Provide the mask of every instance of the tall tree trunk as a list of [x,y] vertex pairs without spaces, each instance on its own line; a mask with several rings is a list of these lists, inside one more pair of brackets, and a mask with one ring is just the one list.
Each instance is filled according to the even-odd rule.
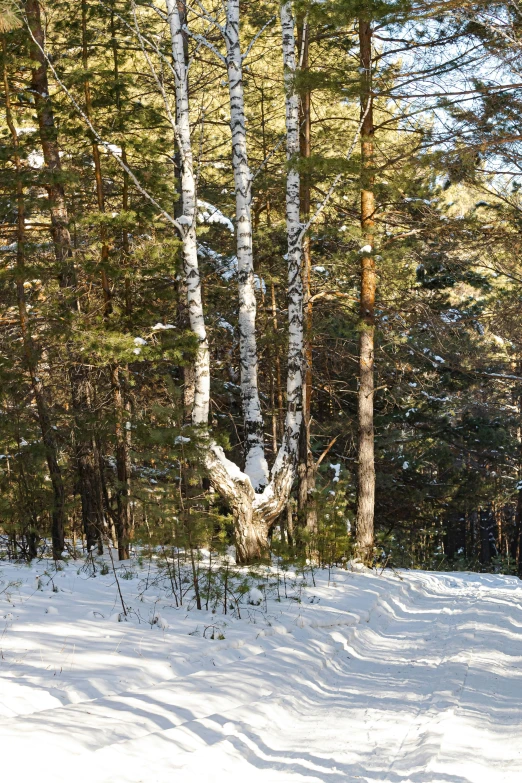
[[[104,303],[104,314],[107,318],[112,313],[112,296],[107,271],[109,259],[109,249],[106,226],[102,223],[100,227],[101,253],[100,261],[101,279]],[[97,142],[93,138],[92,143],[92,151],[94,166],[98,210],[102,213],[105,213],[105,202],[100,154]],[[88,70],[87,20],[87,0],[82,0],[82,63],[86,74]],[[92,124],[92,102],[90,80],[86,75],[84,79],[85,114],[88,119]]]
[[130,552],[130,541],[132,530],[130,508],[130,475],[131,469],[128,443],[130,431],[127,412],[125,408],[123,387],[120,368],[114,364],[111,369],[111,380],[116,420],[116,466],[117,476],[116,499],[117,503],[116,526],[116,532],[118,544],[118,554],[119,560],[128,560]]
[[[311,299],[311,252],[310,237],[307,233],[303,241],[302,264],[304,323],[304,372],[303,395],[303,421],[299,448],[298,475],[299,482],[298,497],[299,517],[311,534],[317,532],[317,511],[314,498],[315,482],[315,466],[311,449],[311,408],[312,386],[312,329],[313,307]],[[300,154],[302,159],[307,160],[311,155],[311,90],[307,85],[300,98]],[[301,72],[307,73],[309,66],[309,29],[306,19],[298,28],[298,48]],[[306,224],[310,216],[310,175],[307,170],[301,177],[300,198],[301,221]]]
[[[51,223],[51,231],[57,264],[60,285],[65,297],[67,307],[74,312],[80,311],[75,289],[76,280],[68,222],[68,215],[62,178],[62,172],[57,134],[49,88],[46,62],[44,52],[44,37],[38,0],[26,0],[25,9],[32,37],[30,47],[31,57],[37,64],[32,71],[32,91],[35,101],[41,145],[46,168],[50,176],[45,186],[48,192]],[[104,521],[103,499],[93,437],[90,431],[89,412],[89,393],[90,385],[87,369],[79,358],[72,351],[69,372],[75,420],[78,472],[82,505],[82,518],[89,548],[99,543],[102,530],[100,526]]]
[[359,339],[358,437],[358,485],[356,535],[359,557],[368,564],[372,561],[374,541],[375,474],[374,451],[374,349],[376,277],[374,251],[374,227],[375,205],[373,165],[374,146],[373,141],[374,127],[373,123],[372,70],[372,36],[371,21],[360,17],[359,25],[361,87],[361,115],[363,119],[361,131],[361,224],[363,243],[361,250],[361,273]]
[[230,125],[232,137],[232,164],[235,188],[236,210],[236,247],[238,263],[239,325],[242,406],[245,432],[245,473],[250,476],[254,489],[260,489],[268,483],[269,473],[264,451],[263,420],[258,390],[258,363],[256,333],[256,304],[252,244],[252,222],[251,213],[252,191],[252,176],[248,161],[243,82],[242,55],[240,45],[240,0],[227,0],[225,36],[230,108]]
[[46,168],[50,175],[45,185],[48,194],[51,223],[51,230],[60,282],[65,294],[69,299],[70,306],[77,309],[77,302],[74,294],[75,276],[72,258],[71,240],[68,225],[68,215],[63,184],[62,172],[56,128],[49,88],[46,61],[43,53],[44,37],[38,0],[26,0],[25,7],[28,20],[33,39],[30,43],[31,60],[39,64],[32,69],[31,91],[34,97],[39,129],[40,140]]
[[[114,363],[111,368],[111,381],[115,414],[116,460],[116,516],[115,523],[118,546],[118,558],[125,561],[130,555],[130,541],[133,531],[132,511],[130,502],[131,486],[131,465],[130,450],[131,446],[130,405],[127,394],[129,373],[128,366],[123,368]],[[113,3],[111,7],[110,23],[115,89],[115,98],[119,132],[123,133],[119,77],[118,47]],[[97,145],[92,143],[98,154],[97,196],[100,210],[104,210],[104,195],[100,159]],[[128,175],[124,170],[122,201],[122,208],[125,213],[129,207],[129,198]],[[125,314],[130,320],[131,312],[131,298],[128,278],[126,275],[124,280],[125,292]],[[129,256],[129,237],[125,227],[122,232],[122,247],[124,264]],[[110,294],[105,296],[105,314],[110,315]],[[125,144],[121,141],[122,159],[126,162]],[[87,68],[87,55],[85,50],[84,57],[84,67]],[[89,103],[86,93],[86,105]]]
[[175,75],[177,139],[181,161],[181,180],[183,212],[178,221],[182,226],[182,245],[185,285],[190,327],[198,339],[198,346],[194,366],[194,389],[192,413],[192,424],[207,426],[210,400],[210,359],[204,317],[197,252],[196,227],[197,202],[190,128],[188,85],[188,69],[185,57],[185,43],[177,0],[166,0],[166,4],[171,36],[172,52]]
[[491,562],[492,548],[491,542],[493,529],[492,509],[489,506],[480,510],[479,514],[480,530],[480,563],[488,568]]
[[519,478],[519,488],[517,492],[517,500],[515,512],[515,520],[510,550],[512,558],[516,562],[518,575],[522,578],[522,482]]
[[[183,394],[184,422],[189,423],[191,419],[195,395],[195,372],[193,363],[187,363],[182,367],[183,377]],[[181,275],[178,281],[178,324],[180,328],[185,329],[190,328],[190,322],[187,298],[187,285],[185,276]],[[177,219],[184,215],[182,183],[182,156],[179,147],[179,140],[176,140],[178,145],[174,158],[174,166],[178,196],[174,209],[174,215]],[[184,29],[186,21],[186,6],[181,0],[177,0],[179,20],[182,31],[185,70],[188,68],[188,46],[187,35]]]
[[[58,458],[58,446],[47,402],[45,390],[38,364],[38,351],[33,338],[28,319],[24,283],[26,278],[25,267],[25,206],[22,179],[22,171],[17,130],[13,120],[8,77],[6,66],[6,46],[4,36],[2,40],[4,65],[3,73],[6,120],[13,141],[16,176],[17,216],[17,247],[16,268],[17,276],[16,285],[19,319],[26,365],[29,372],[33,392],[37,407],[38,419],[45,451],[46,460],[53,490],[53,500],[51,532],[53,558],[60,559],[64,550],[65,508],[65,490]],[[35,557],[36,538],[34,533],[29,535],[30,556]]]
[[[522,397],[519,393],[515,392],[515,403],[518,409],[518,423],[517,430],[518,452],[518,469],[517,498],[513,530],[510,548],[511,556],[517,565],[517,573],[522,579]],[[516,374],[519,375],[522,370],[522,362],[518,361],[515,368]]]
[[[288,255],[289,335],[286,418],[282,441],[268,483],[262,492],[256,493],[251,475],[226,458],[222,448],[209,438],[206,464],[212,484],[225,499],[232,510],[235,528],[237,559],[244,564],[265,557],[268,551],[268,530],[286,506],[293,482],[302,412],[302,294],[299,215],[299,176],[291,167],[287,189],[287,223],[289,230],[289,251]],[[195,235],[196,196],[190,132],[187,78],[182,32],[176,0],[166,0],[171,33],[176,82],[176,110],[178,141],[181,155],[183,215],[177,220],[182,226],[182,237],[190,326],[199,338],[199,348],[195,363],[195,397],[192,420],[195,425],[207,425],[209,406],[209,357],[202,304]],[[234,80],[230,88],[233,106],[238,105],[244,133],[244,120],[239,52],[237,3],[230,3],[227,27],[229,44],[236,41],[237,45],[227,46],[227,60]],[[295,101],[295,110],[287,111],[287,127],[288,143],[292,149],[298,150],[298,107]],[[242,240],[250,250],[251,263],[250,180],[248,175],[244,195],[248,205],[247,214],[248,236]],[[254,376],[246,374],[254,384],[253,390],[257,399],[257,356]],[[251,309],[245,322],[255,327],[255,308],[253,321]],[[249,174],[245,156],[240,168]],[[240,308],[244,290],[239,294]],[[252,447],[262,447],[262,440]],[[245,403],[253,402],[251,394]],[[231,5],[236,16],[230,14]],[[236,150],[234,158],[241,153]]]

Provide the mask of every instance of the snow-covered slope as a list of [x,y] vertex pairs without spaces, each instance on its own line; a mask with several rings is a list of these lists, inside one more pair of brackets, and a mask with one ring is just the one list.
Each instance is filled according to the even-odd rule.
[[376,574],[341,571],[315,574],[316,587],[288,576],[288,598],[261,600],[255,589],[241,610],[242,619],[174,607],[151,586],[144,590],[145,573],[121,581],[126,603],[136,609],[130,622],[119,622],[116,586],[110,575],[89,578],[72,563],[48,581],[41,563],[28,567],[0,564],[0,767],[4,781],[135,783],[214,781],[263,783],[376,781],[394,783],[518,783],[522,778],[522,584],[516,578],[487,575],[410,572]]

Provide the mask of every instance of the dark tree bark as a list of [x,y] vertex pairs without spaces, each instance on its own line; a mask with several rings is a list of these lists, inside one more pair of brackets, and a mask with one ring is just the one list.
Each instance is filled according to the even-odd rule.
[[[63,479],[58,459],[58,447],[41,373],[38,366],[38,351],[29,325],[24,284],[26,278],[25,269],[25,207],[18,136],[12,114],[8,76],[6,69],[6,45],[3,37],[3,46],[4,68],[3,75],[7,125],[11,134],[14,148],[14,160],[16,172],[17,222],[16,288],[19,320],[26,366],[30,377],[38,414],[38,419],[45,451],[46,460],[53,490],[53,500],[51,533],[53,557],[60,560],[64,547],[64,533],[66,517],[65,510],[65,492]],[[37,540],[36,531],[28,534],[28,551],[31,558],[37,555],[36,546]]]
[[130,431],[127,426],[127,414],[124,399],[124,385],[122,381],[120,369],[115,365],[112,369],[112,383],[116,420],[116,455],[117,477],[116,499],[117,503],[116,530],[118,542],[118,555],[120,560],[125,560],[129,558],[129,546],[132,533],[132,526],[130,502],[130,484],[131,470],[129,450]]
[[[302,269],[303,291],[304,339],[303,415],[303,419],[299,447],[298,476],[298,507],[300,519],[310,533],[317,533],[317,511],[313,494],[315,487],[315,466],[311,449],[311,408],[312,386],[312,329],[313,307],[311,299],[311,256],[310,237],[308,231],[303,241]],[[303,159],[309,159],[311,154],[311,90],[307,86],[300,98],[300,154]],[[310,216],[310,175],[307,170],[300,177],[300,209],[302,222],[306,223]],[[309,30],[307,25],[301,24],[298,27],[298,48],[301,71],[306,72],[309,66]]]
[[[107,272],[109,257],[109,249],[106,226],[102,223],[100,227],[101,254],[100,259],[101,280],[104,303],[104,314],[107,318],[112,312],[112,295]],[[97,142],[93,138],[92,143],[92,151],[94,166],[98,210],[102,213],[105,212],[105,202],[101,164],[100,154]],[[82,61],[85,72],[88,72],[87,20],[87,0],[82,0]],[[84,80],[85,114],[92,124],[92,102],[90,81],[86,76]]]
[[480,561],[482,565],[486,566],[490,565],[494,547],[492,544],[494,525],[492,510],[491,508],[485,508],[480,510],[479,514],[480,528]]
[[[76,293],[76,276],[73,259],[71,239],[68,224],[68,213],[63,184],[57,132],[49,90],[46,59],[44,53],[44,37],[38,0],[26,0],[25,8],[32,37],[30,48],[31,58],[36,64],[32,71],[32,92],[34,96],[43,155],[48,176],[45,187],[48,193],[52,235],[60,285],[65,298],[66,307],[74,313],[79,312],[79,304]],[[94,438],[90,432],[89,407],[90,383],[87,369],[79,358],[70,350],[71,363],[69,373],[75,420],[76,453],[82,506],[82,518],[88,546],[92,546],[101,539],[104,518],[103,499],[98,462],[95,453]]]
[[459,517],[459,513],[451,513],[445,522],[445,544],[444,549],[446,557],[449,561],[453,561],[456,553],[456,544],[457,528]]

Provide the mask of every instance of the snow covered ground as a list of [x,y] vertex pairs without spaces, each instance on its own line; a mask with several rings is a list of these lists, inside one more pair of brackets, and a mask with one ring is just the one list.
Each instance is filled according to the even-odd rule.
[[43,560],[28,567],[0,563],[0,772],[5,782],[182,783],[196,782],[265,783],[376,781],[394,783],[519,783],[522,778],[522,582],[509,576],[412,572],[356,573],[339,570],[315,574],[316,586],[286,574],[288,598],[280,584],[280,601],[255,591],[241,608],[241,619],[174,605],[154,584],[146,565],[133,567],[132,578],[120,580],[126,605],[132,607],[130,622],[117,622],[121,606],[112,574],[90,576],[73,561],[50,579]]

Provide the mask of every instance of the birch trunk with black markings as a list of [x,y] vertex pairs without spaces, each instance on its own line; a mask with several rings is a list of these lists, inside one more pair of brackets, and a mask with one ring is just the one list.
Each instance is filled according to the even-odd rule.
[[[226,63],[229,80],[234,173],[236,189],[237,243],[239,275],[239,306],[241,339],[242,393],[247,440],[246,466],[244,471],[226,457],[222,448],[209,438],[206,464],[212,485],[228,503],[234,518],[237,558],[239,563],[247,563],[267,557],[269,529],[286,506],[294,478],[302,414],[302,372],[303,332],[301,262],[302,242],[299,215],[299,175],[292,163],[299,149],[298,99],[293,86],[295,66],[294,22],[290,4],[286,3],[282,14],[284,59],[287,76],[286,114],[288,171],[287,180],[288,298],[289,336],[287,391],[287,408],[283,438],[270,475],[265,460],[257,379],[258,370],[255,325],[256,309],[252,252],[251,195],[251,174],[248,165],[242,79],[242,65],[239,41],[239,2],[231,0],[227,4],[227,23],[225,34],[227,49]],[[192,161],[187,78],[179,13],[176,0],[166,0],[171,33],[176,82],[176,118],[181,157],[183,214],[178,220],[183,226],[182,236],[191,329],[199,336],[204,334],[204,317],[197,259],[195,225],[196,197]],[[194,424],[207,424],[209,404],[209,357],[207,344],[200,339],[200,351],[196,360],[196,391],[201,390],[201,401],[194,403],[192,419]],[[205,386],[197,383],[203,358],[206,363]]]
[[258,364],[256,330],[256,302],[252,242],[252,219],[251,214],[252,192],[252,174],[248,161],[242,56],[240,41],[240,0],[226,0],[226,25],[224,31],[230,107],[230,124],[232,139],[232,164],[235,190],[236,212],[236,249],[238,266],[239,330],[242,405],[245,435],[245,472],[250,478],[255,490],[262,489],[269,481],[269,472],[264,450],[263,419],[258,390]]

